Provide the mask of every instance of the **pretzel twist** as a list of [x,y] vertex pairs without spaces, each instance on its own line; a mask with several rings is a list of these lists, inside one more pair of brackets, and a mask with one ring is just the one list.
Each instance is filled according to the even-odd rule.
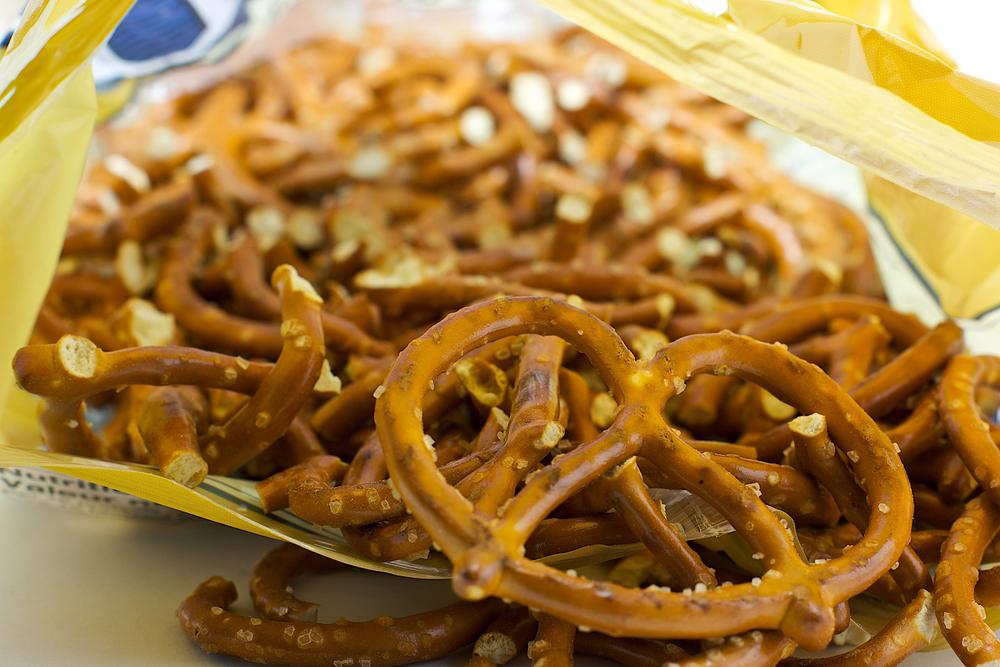
[[[647,364],[639,364],[612,331],[582,311],[547,299],[502,298],[458,312],[412,343],[395,363],[376,406],[376,423],[392,479],[410,509],[455,564],[454,587],[461,596],[475,600],[493,594],[517,600],[575,623],[607,632],[644,636],[700,637],[737,632],[754,627],[779,627],[803,646],[824,646],[833,630],[832,606],[871,584],[896,561],[908,538],[912,506],[904,473],[886,437],[829,379],[778,348],[728,334],[691,338],[671,344]],[[595,441],[580,446],[528,480],[494,525],[483,525],[460,492],[444,483],[420,441],[422,412],[405,406],[419,405],[428,382],[455,359],[455,351],[521,332],[564,336],[589,358],[624,405],[614,424]],[[874,502],[897,506],[898,512],[872,514],[866,539],[829,564],[808,566],[799,561],[785,531],[752,492],[678,439],[667,425],[650,428],[663,404],[695,371],[724,367],[802,406],[828,413],[837,437],[858,456],[861,475],[883,483],[866,489]],[[608,467],[640,452],[659,467],[700,478],[698,487],[715,492],[711,499],[782,575],[766,577],[760,586],[739,585],[687,596],[656,591],[637,592],[610,585],[597,585],[526,560],[519,553],[524,540],[554,507]],[[797,386],[804,376],[823,390],[793,393],[782,382]],[[695,613],[701,621],[696,629],[680,619]],[[788,586],[799,586],[794,602],[784,592]],[[426,348],[436,351],[433,363],[420,355]],[[752,605],[743,596],[755,590]],[[757,366],[768,361],[768,372]]]

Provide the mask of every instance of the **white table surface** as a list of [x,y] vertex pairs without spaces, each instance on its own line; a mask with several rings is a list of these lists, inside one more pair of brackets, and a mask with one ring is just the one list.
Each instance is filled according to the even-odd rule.
[[[179,601],[207,577],[218,574],[234,581],[241,596],[234,608],[249,613],[247,584],[252,566],[275,542],[230,528],[195,519],[173,522],[88,514],[51,508],[29,499],[0,495],[0,665],[63,667],[130,667],[143,664],[164,667],[195,665],[235,666],[249,663],[203,654],[180,630],[174,614]],[[407,614],[442,606],[452,599],[448,583],[408,580],[353,569],[306,579],[297,590],[303,598],[322,603],[320,621],[331,621],[341,615],[360,621],[382,613]],[[961,665],[949,652],[939,652],[911,657],[905,667],[949,667]],[[575,662],[581,667],[598,667],[612,663],[582,657]],[[436,664],[457,667],[464,664],[466,652]],[[511,667],[526,667],[528,661],[521,656]]]

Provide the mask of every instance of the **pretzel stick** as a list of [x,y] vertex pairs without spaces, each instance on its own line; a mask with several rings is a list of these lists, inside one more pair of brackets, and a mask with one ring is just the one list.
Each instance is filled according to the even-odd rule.
[[[976,586],[975,593],[976,600],[982,605],[986,607],[994,607],[1000,605],[1000,576],[1000,571],[995,568],[984,570],[980,570],[979,579]],[[985,554],[983,559],[986,560]]]
[[[828,295],[789,302],[776,308],[763,309],[760,317],[742,329],[741,333],[766,341],[781,341],[790,345],[800,341],[809,334],[822,328],[830,321],[839,317],[854,319],[865,316],[876,316],[900,347],[909,347],[916,343],[918,339],[928,332],[927,328],[914,317],[894,310],[883,302],[862,297],[839,295]],[[941,332],[951,334],[950,330]]]
[[698,427],[704,428],[712,425],[717,421],[719,412],[727,395],[736,383],[736,379],[731,376],[705,375],[694,376],[685,391],[679,398],[680,403],[675,414],[676,420],[694,429]]
[[44,437],[52,451],[81,454],[99,452],[105,446],[88,426],[84,416],[84,400],[110,390],[134,384],[151,385],[189,384],[205,387],[223,387],[244,393],[254,392],[272,367],[198,349],[176,347],[143,347],[104,353],[88,340],[75,336],[64,336],[56,344],[28,346],[19,350],[13,361],[15,375],[21,388],[45,398],[45,406],[40,418]]
[[[902,353],[864,380],[851,391],[851,395],[868,414],[874,417],[883,416],[916,391],[952,355],[956,354],[962,347],[961,329],[952,322],[946,321],[918,339]],[[786,447],[790,440],[790,433],[784,424],[762,434],[745,439],[741,444],[757,447],[763,459],[769,458]],[[894,339],[900,340],[898,336],[893,332]],[[756,330],[753,324],[750,330]]]
[[[813,482],[809,477],[790,467],[762,462],[733,455],[705,452],[705,456],[746,485],[753,485],[760,498],[767,504],[776,506],[790,513],[797,519],[809,524],[830,526],[840,517],[836,505],[828,493]],[[688,486],[674,474],[649,471],[658,477],[665,477],[664,484],[671,487]]]
[[231,206],[234,201],[249,207],[261,205],[280,207],[285,203],[271,188],[262,184],[251,175],[236,158],[236,152],[241,142],[240,137],[234,137],[226,128],[239,127],[242,111],[246,108],[248,91],[244,89],[235,81],[230,80],[222,83],[210,91],[192,116],[188,129],[191,144],[211,157],[211,165],[205,172],[211,177],[211,198],[221,207]]
[[937,493],[931,489],[916,484],[913,488],[913,494],[915,509],[915,519],[937,528],[947,529],[958,519],[962,512],[962,507],[947,502]]
[[943,635],[964,665],[985,665],[1000,658],[1000,644],[993,631],[986,623],[974,599],[975,587],[983,554],[1000,529],[1000,513],[985,493],[967,504],[965,511],[952,527],[948,537],[942,548],[942,556],[936,571],[934,594],[935,612]]
[[752,460],[758,458],[756,448],[725,442],[721,442],[709,440],[704,440],[686,439],[690,446],[700,452],[707,452],[713,454],[729,455]]
[[591,392],[585,381],[580,375],[565,368],[560,368],[558,381],[561,398],[567,402],[569,410],[569,418],[566,435],[574,444],[591,440],[598,435],[598,430],[590,416]]
[[663,667],[689,656],[686,652],[675,644],[644,640],[608,636],[600,633],[592,632],[588,633],[578,633],[574,642],[574,654],[592,656],[611,660],[628,667]]
[[[809,472],[830,492],[846,518],[861,531],[866,530],[871,509],[868,505],[864,492],[857,484],[851,471],[839,456],[835,445],[830,441],[826,431],[826,421],[822,415],[814,414],[793,419],[789,426],[795,439],[797,456],[805,469]],[[930,575],[919,557],[908,545],[904,550],[892,574],[906,600],[912,600],[920,590],[930,586]],[[881,506],[880,511],[888,506]]]
[[912,654],[923,649],[933,641],[937,633],[932,595],[927,590],[920,590],[916,596],[903,608],[873,637],[850,651],[827,657],[798,659],[794,658],[787,659],[780,664],[792,667],[850,667],[854,665],[871,665],[875,667],[892,667],[899,664]]
[[936,391],[930,390],[923,396],[909,416],[900,423],[886,431],[887,436],[900,447],[900,457],[904,464],[908,464],[939,442],[942,438],[944,429],[937,415],[938,410]]
[[580,262],[572,262],[566,265],[543,262],[535,262],[508,272],[504,275],[507,281],[529,287],[567,294],[575,294],[584,299],[601,302],[608,301],[635,300],[665,294],[673,298],[676,309],[680,312],[690,312],[704,309],[700,302],[712,302],[712,295],[704,289],[685,284],[668,276],[655,274],[631,268],[626,265],[593,266]]
[[744,326],[773,312],[781,302],[773,297],[765,297],[752,304],[733,310],[711,311],[700,313],[686,313],[678,314],[671,318],[666,327],[666,333],[672,340],[693,334],[713,332],[725,330],[739,331]]
[[334,570],[339,566],[336,562],[295,545],[286,543],[270,551],[255,565],[250,577],[250,593],[255,609],[263,618],[284,621],[317,621],[319,604],[299,600],[291,589],[291,583],[297,576],[310,571]]
[[[344,534],[355,548],[374,559],[392,560],[409,557],[424,552],[431,546],[432,540],[420,524],[406,516],[381,526],[368,526],[357,528],[344,527]],[[363,449],[356,458],[345,480],[345,485],[381,480],[386,473],[379,442],[376,438],[369,441],[370,450]],[[459,383],[456,373],[444,372],[433,383],[433,389],[423,404],[424,413],[428,421],[433,421],[441,414],[452,407],[457,399],[456,389]],[[519,357],[523,350],[524,340],[519,337],[503,339],[487,345],[469,355],[492,363],[505,364]],[[497,408],[492,408],[486,423],[471,448],[472,454],[492,450],[500,434],[507,429],[509,418]]]
[[499,602],[457,603],[442,609],[395,619],[391,625],[377,621],[356,622],[344,621],[328,624],[305,621],[282,621],[249,617],[230,612],[228,608],[236,598],[235,586],[225,579],[214,577],[202,583],[178,608],[177,615],[183,631],[206,652],[224,654],[247,660],[272,664],[292,664],[304,667],[329,665],[335,660],[367,660],[375,667],[389,667],[442,657],[471,642],[499,610]]
[[692,588],[699,584],[706,586],[716,586],[715,573],[706,566],[686,542],[675,526],[667,521],[660,504],[651,497],[633,456],[617,467],[612,474],[609,491],[611,502],[617,512],[634,533],[657,557],[657,562],[664,567],[678,584]]
[[118,339],[106,324],[102,321],[95,322],[93,318],[81,317],[75,323],[57,314],[51,305],[43,304],[38,314],[30,344],[42,344],[54,342],[65,335],[75,334],[90,339],[102,349],[110,351],[122,347]]
[[[965,464],[962,458],[954,448],[943,448],[938,456],[933,457],[933,461],[939,466],[936,471],[938,475],[937,484],[937,490],[946,501],[954,503],[964,503],[979,486],[975,478]],[[915,474],[917,465],[923,460],[914,462],[913,466]],[[929,454],[922,458],[931,458]]]
[[201,262],[212,228],[223,223],[216,212],[201,207],[195,211],[169,245],[156,288],[156,302],[163,311],[172,314],[180,325],[206,343],[254,357],[276,358],[281,351],[282,339],[278,325],[250,320],[230,315],[201,298],[192,287],[191,281]]
[[488,362],[477,357],[469,357],[456,363],[453,370],[464,387],[480,406],[487,408],[497,407],[503,402],[506,395],[508,383],[506,373],[500,368]]
[[185,486],[196,487],[203,481],[208,472],[208,465],[202,457],[198,444],[198,432],[205,429],[207,421],[207,406],[203,395],[194,387],[160,387],[151,392],[140,409],[137,421],[138,428],[145,446],[165,477]]
[[307,480],[314,480],[325,485],[332,481],[343,477],[349,467],[336,456],[316,456],[268,477],[257,484],[256,488],[261,501],[263,512],[270,513],[289,507],[289,493],[291,489],[298,488],[304,485]]
[[69,225],[63,245],[63,253],[68,255],[114,249],[122,240],[144,241],[169,231],[187,216],[194,204],[194,193],[190,179],[175,179],[153,189],[117,216],[99,225]]
[[[470,347],[489,339],[526,331],[564,335],[586,354],[616,392],[628,401],[650,406],[643,414],[656,414],[667,397],[646,381],[620,340],[584,312],[544,299],[500,299],[465,310],[448,318],[412,344],[398,359],[376,407],[376,421],[394,483],[415,515],[433,534],[440,547],[456,561],[453,585],[462,595],[477,598],[495,592],[595,629],[623,632],[623,610],[629,608],[627,630],[632,635],[702,636],[704,632],[724,633],[752,620],[754,626],[779,624],[805,646],[822,646],[832,633],[833,615],[820,604],[797,600],[794,613],[784,616],[789,605],[771,576],[767,587],[756,592],[752,610],[733,603],[743,592],[741,586],[715,589],[689,599],[675,594],[636,592],[611,586],[611,598],[593,594],[593,584],[557,573],[514,556],[501,562],[481,545],[470,550],[479,529],[504,536],[502,543],[518,545],[558,503],[608,467],[637,452],[642,437],[623,436],[643,429],[632,408],[621,411],[614,426],[596,440],[561,456],[552,475],[544,471],[528,480],[508,506],[496,527],[477,529],[467,502],[457,490],[441,484],[429,457],[407,444],[419,440],[421,413],[409,411],[403,406],[418,403],[427,381],[453,360],[453,346]],[[789,364],[824,390],[807,396],[806,406],[821,406],[836,417],[836,432],[864,452],[859,462],[865,476],[878,476],[881,486],[867,489],[875,502],[890,502],[901,507],[901,512],[872,516],[868,533],[871,544],[892,544],[888,554],[897,557],[907,540],[912,509],[903,472],[886,438],[831,380],[776,348],[733,336],[681,340],[663,351],[650,363],[680,373],[679,380],[704,366],[718,366],[723,358],[733,370],[790,400],[794,400],[778,378],[761,376],[736,355],[784,355],[772,374]],[[786,578],[796,570],[787,534],[753,494],[719,469],[707,488],[728,490],[717,498],[720,511],[730,512],[732,501],[748,499],[754,526],[766,529],[746,531],[747,537],[773,559]],[[884,560],[886,552],[862,543],[846,551],[844,557],[818,566],[835,603],[868,586],[892,564]],[[704,457],[675,443],[671,460],[657,447],[643,453],[661,466],[704,466]],[[692,602],[699,604],[701,623],[696,630],[678,621]],[[443,353],[435,363],[419,364],[409,355],[426,348]],[[558,590],[586,596],[587,604],[571,601]],[[409,381],[399,385],[395,374],[405,373]],[[721,615],[705,613],[716,603]],[[631,385],[617,378],[636,378]]]
[[[292,511],[297,516],[314,524],[334,527],[360,526],[393,519],[404,515],[406,510],[389,482],[385,481],[330,487],[329,480],[310,478],[302,479],[291,480],[285,492],[289,500]],[[488,450],[480,452],[475,452],[441,467],[442,475],[451,483],[457,483],[481,467],[496,450]]]
[[851,392],[852,397],[873,417],[882,417],[922,386],[932,374],[947,363],[948,359],[960,352],[963,347],[962,330],[951,320],[941,323],[902,352],[890,362],[858,384]]
[[890,343],[890,336],[875,318],[868,318],[859,322],[844,332],[843,346],[834,352],[830,359],[829,374],[842,386],[849,391],[863,381],[869,374],[876,352]]
[[370,417],[375,403],[374,392],[384,378],[388,364],[388,361],[377,363],[373,369],[343,388],[341,392],[319,407],[309,420],[310,425],[326,442],[337,443],[345,439]]
[[326,451],[319,440],[302,415],[298,415],[293,420],[285,433],[279,441],[273,448],[281,466],[287,468],[318,456],[326,456]]
[[617,545],[635,543],[638,538],[629,526],[620,517],[613,513],[561,519],[547,519],[540,524],[527,541],[525,547],[527,557],[534,559],[549,555],[564,553],[593,544]]
[[323,335],[319,315],[321,300],[312,287],[286,264],[275,271],[273,281],[281,296],[282,316],[281,334],[284,340],[282,352],[273,368],[249,401],[220,427],[210,429],[201,441],[202,450],[211,470],[219,474],[231,473],[266,449],[283,434],[311,394],[326,362]]
[[710,649],[701,654],[666,664],[670,667],[709,667],[720,664],[737,667],[754,667],[777,664],[795,650],[795,643],[779,633],[754,631],[744,635],[733,636],[720,648]]
[[537,617],[538,627],[535,639],[528,644],[528,656],[531,660],[533,667],[570,667],[573,663],[573,645],[577,630],[576,626],[544,613],[539,613]]
[[[268,320],[279,320],[281,316],[280,300],[263,279],[263,262],[253,238],[248,234],[235,242],[225,260],[234,296],[241,308],[253,316]],[[354,323],[323,310],[320,314],[325,341],[329,347],[353,353],[379,356],[393,353],[390,345],[372,338]]]
[[804,252],[795,230],[789,222],[771,208],[757,204],[752,204],[744,211],[740,221],[766,241],[777,268],[778,285],[784,285],[783,289],[789,290],[803,270]]
[[504,665],[515,657],[528,646],[529,641],[536,633],[537,623],[526,608],[518,606],[508,605],[476,641],[473,649],[473,653],[466,667],[486,667]]
[[942,376],[939,390],[938,411],[948,433],[952,446],[958,453],[981,487],[991,498],[1000,499],[1000,458],[986,423],[981,417],[975,398],[975,388],[979,385],[995,386],[1000,383],[1000,357],[975,357],[967,355],[960,355],[953,358]]
[[468,479],[473,483],[489,479],[477,494],[464,483],[456,487],[468,493],[478,511],[492,513],[513,494],[516,486],[562,438],[565,429],[556,420],[558,413],[558,370],[562,363],[565,342],[555,337],[543,338],[531,336],[527,341],[521,355],[514,391],[514,398],[505,442],[494,457]]

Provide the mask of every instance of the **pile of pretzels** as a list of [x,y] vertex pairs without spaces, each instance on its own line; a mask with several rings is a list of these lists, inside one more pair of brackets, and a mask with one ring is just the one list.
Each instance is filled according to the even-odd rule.
[[[297,547],[283,546],[262,559],[250,582],[256,617],[231,612],[236,587],[218,576],[202,583],[177,611],[183,629],[202,649],[269,664],[385,667],[441,657],[473,643],[473,666],[502,665],[526,649],[535,666],[561,667],[583,653],[638,667],[713,665],[895,665],[942,634],[965,665],[995,664],[1000,650],[983,608],[1000,602],[1000,578],[980,566],[995,560],[1000,519],[1000,358],[965,354],[961,329],[947,320],[932,328],[886,304],[863,224],[849,209],[797,185],[771,165],[743,115],[676,82],[575,28],[542,41],[467,45],[446,55],[421,46],[395,47],[374,32],[359,44],[328,40],[304,44],[203,90],[146,108],[130,124],[100,131],[104,157],[91,167],[76,201],[59,266],[30,341],[12,360],[20,387],[40,397],[40,425],[51,452],[151,464],[176,483],[195,488],[209,473],[254,479],[266,511],[288,510],[307,522],[340,529],[356,551],[373,560],[419,559],[440,551],[453,565],[454,606],[410,617],[318,623],[317,607],[290,592],[293,578],[334,564]],[[728,520],[749,555],[743,559],[686,537],[663,509],[661,489],[694,494]],[[874,596],[899,609],[885,628],[844,655],[791,658],[826,649],[849,625],[855,596]],[[631,545],[637,552],[595,574],[556,569],[538,559],[596,545]]]

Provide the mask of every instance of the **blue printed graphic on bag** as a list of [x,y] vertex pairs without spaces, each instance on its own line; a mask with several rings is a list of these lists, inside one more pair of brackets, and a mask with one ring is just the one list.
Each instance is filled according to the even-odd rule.
[[247,0],[137,0],[107,42],[95,55],[93,62],[95,81],[99,89],[107,87],[123,79],[140,77],[204,59],[213,50],[223,45],[233,46],[242,39],[242,33],[248,19]]

